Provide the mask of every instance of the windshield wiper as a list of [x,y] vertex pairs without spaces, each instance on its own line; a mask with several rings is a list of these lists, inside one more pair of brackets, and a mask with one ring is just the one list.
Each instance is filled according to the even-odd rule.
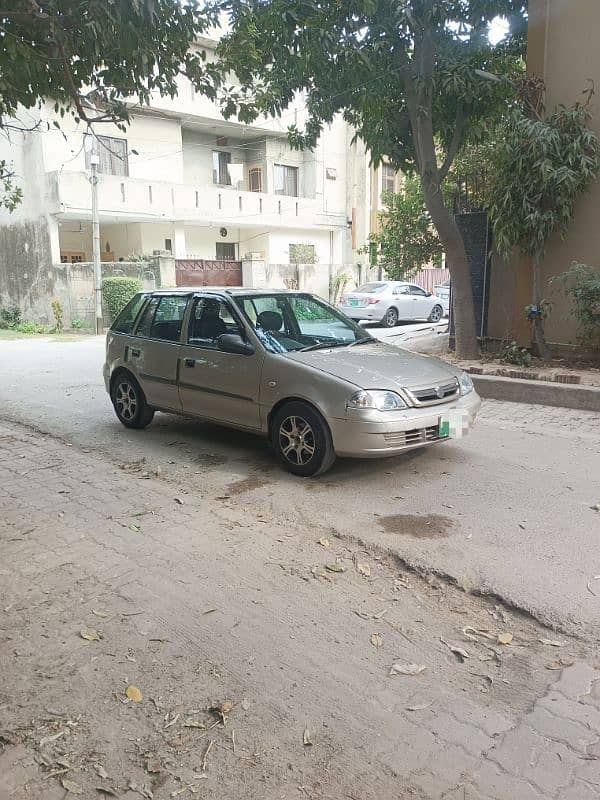
[[331,342],[321,341],[305,347],[300,348],[297,352],[305,352],[313,350],[321,349],[325,349],[335,347],[346,346],[348,342],[342,341],[337,341]]
[[379,341],[375,338],[370,336],[368,337],[363,337],[365,338],[355,340],[355,341],[348,344],[349,347],[353,347],[361,344],[372,343]]

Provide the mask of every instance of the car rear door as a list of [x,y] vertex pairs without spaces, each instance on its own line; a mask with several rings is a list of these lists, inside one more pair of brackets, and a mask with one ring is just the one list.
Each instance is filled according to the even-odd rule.
[[126,359],[139,380],[147,400],[150,405],[159,409],[181,411],[181,404],[177,385],[178,375],[178,363],[182,330],[186,309],[190,295],[154,295],[147,304],[137,326],[135,333],[126,355]]
[[404,284],[400,284],[393,287],[393,301],[392,305],[397,309],[399,318],[400,320],[412,319],[414,315],[414,307],[408,285]]
[[409,288],[413,306],[413,318],[428,318],[434,304],[431,300],[426,291],[417,285],[410,285]]
[[265,354],[262,347],[257,346],[252,354],[245,355],[225,352],[218,349],[217,343],[219,336],[225,333],[234,333],[246,338],[247,332],[241,318],[228,299],[208,294],[193,297],[186,333],[180,353],[179,380],[179,390],[183,411],[207,419],[252,429],[261,429],[259,398],[260,378]]

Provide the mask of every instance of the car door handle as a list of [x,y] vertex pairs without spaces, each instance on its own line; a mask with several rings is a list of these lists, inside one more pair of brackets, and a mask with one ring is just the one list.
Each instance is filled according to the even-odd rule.
[[132,357],[136,358],[140,357],[141,353],[140,349],[133,349],[133,347],[130,351]]
[[195,365],[195,359],[191,358],[185,358],[184,361],[184,366],[189,368],[193,368]]

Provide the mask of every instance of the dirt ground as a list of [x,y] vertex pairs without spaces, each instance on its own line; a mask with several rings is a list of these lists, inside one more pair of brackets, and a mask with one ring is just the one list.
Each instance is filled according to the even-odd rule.
[[[253,503],[252,492],[261,485],[260,476],[232,482],[223,493],[202,495],[180,493],[134,461],[121,470],[98,455],[14,424],[0,424],[0,544],[0,800],[53,800],[71,797],[271,799],[295,798],[369,800],[456,798],[462,800],[542,800],[567,787],[574,798],[597,797],[587,770],[597,768],[599,710],[584,705],[577,689],[572,710],[564,711],[560,736],[531,716],[552,699],[567,703],[559,682],[588,662],[593,676],[597,651],[585,642],[554,633],[491,598],[472,596],[430,574],[409,573],[398,560],[323,522],[307,528],[300,515],[275,513]],[[529,767],[504,763],[511,735],[523,726],[541,742]],[[448,521],[442,517],[381,520],[390,532],[417,537],[425,525],[443,534]],[[556,751],[552,768],[560,770],[551,793],[543,789],[548,772],[540,759]],[[566,722],[581,711],[598,716]],[[570,724],[578,738],[567,748]]]

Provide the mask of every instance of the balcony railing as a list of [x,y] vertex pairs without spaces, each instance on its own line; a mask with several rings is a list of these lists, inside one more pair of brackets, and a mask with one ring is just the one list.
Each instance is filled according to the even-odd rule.
[[[128,219],[132,221],[152,221],[169,220],[191,223],[210,222],[240,226],[268,226],[297,227],[321,225],[342,225],[346,224],[345,213],[327,214],[321,207],[319,200],[236,190],[232,188],[190,185],[106,175],[102,175],[98,187],[100,215]],[[91,192],[86,173],[82,172],[50,173],[50,194],[56,201],[55,211],[74,218],[82,216],[89,217],[91,205]]]

